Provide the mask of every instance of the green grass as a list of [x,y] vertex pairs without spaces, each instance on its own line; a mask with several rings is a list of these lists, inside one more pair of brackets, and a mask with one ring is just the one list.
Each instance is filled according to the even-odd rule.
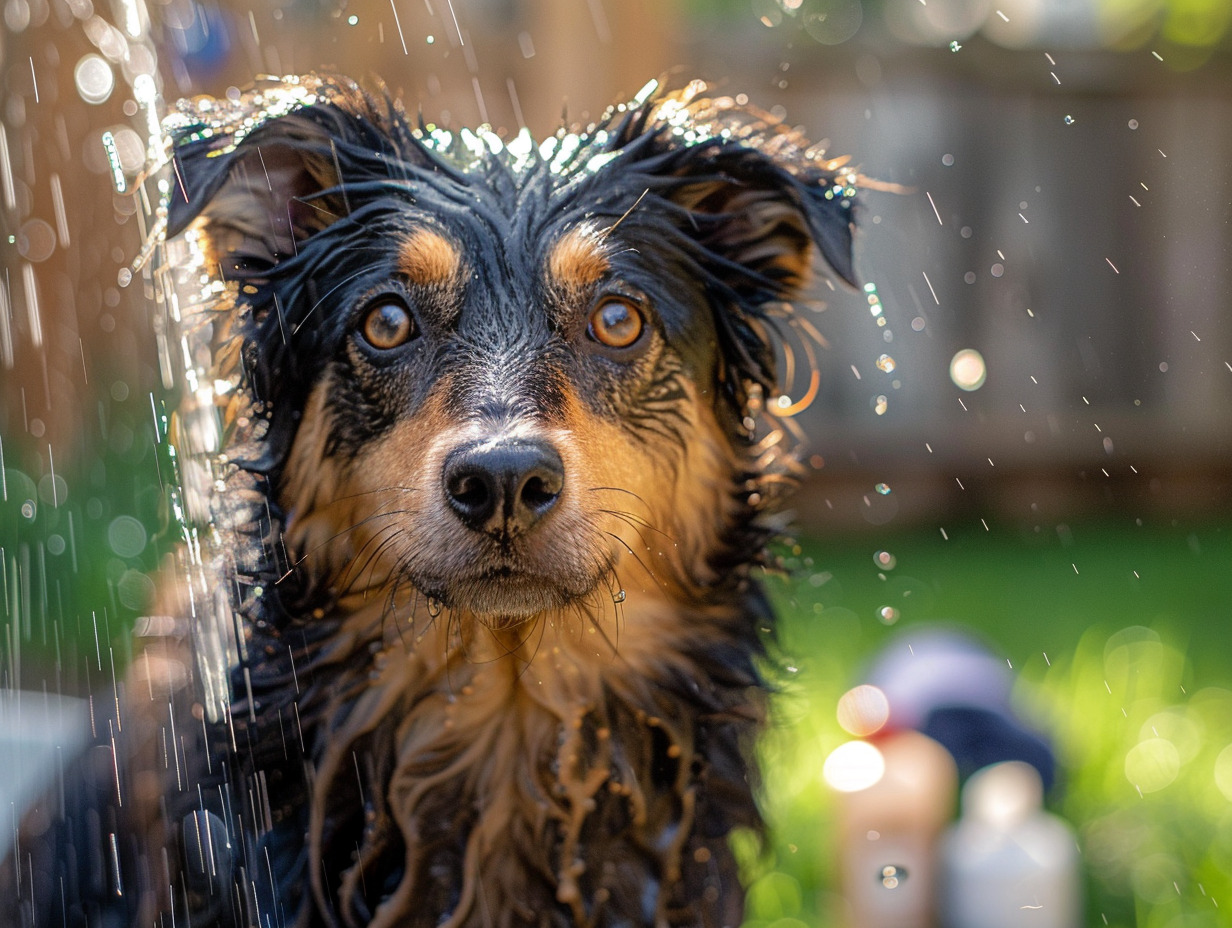
[[[1232,650],[1232,533],[1227,525],[1141,525],[1131,518],[1124,523],[1077,524],[1044,531],[927,531],[804,542],[791,550],[792,578],[771,582],[782,616],[782,661],[775,727],[764,746],[766,808],[774,830],[770,847],[754,864],[747,928],[831,925],[837,849],[831,839],[832,804],[819,774],[826,755],[848,737],[835,722],[836,702],[871,657],[901,630],[939,622],[970,628],[1018,672],[1017,697],[1024,715],[1052,736],[1061,764],[1061,783],[1049,805],[1079,832],[1087,882],[1087,924],[1147,928],[1196,928],[1227,924],[1232,903],[1232,748]],[[894,569],[880,570],[873,557],[881,549],[896,556]],[[900,612],[894,628],[879,621],[879,610],[889,604]]]

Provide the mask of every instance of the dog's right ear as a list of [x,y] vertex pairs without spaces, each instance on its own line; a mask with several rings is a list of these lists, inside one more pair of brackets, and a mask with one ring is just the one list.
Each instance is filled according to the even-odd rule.
[[166,234],[171,238],[198,222],[213,261],[222,267],[223,277],[252,277],[298,252],[298,244],[350,212],[339,174],[345,164],[349,181],[383,169],[379,155],[389,149],[388,120],[372,98],[357,89],[282,84],[259,87],[235,101],[204,100],[183,105],[179,128],[172,128],[172,175]]
[[177,145],[173,153],[173,188],[168,210],[167,236],[179,235],[192,221],[199,221],[214,262],[221,265],[224,278],[261,272],[296,252],[298,243],[338,218],[339,198],[324,195],[339,186],[338,174],[330,161],[329,139],[317,123],[297,113],[274,118],[235,145],[219,150],[211,139],[194,138]]

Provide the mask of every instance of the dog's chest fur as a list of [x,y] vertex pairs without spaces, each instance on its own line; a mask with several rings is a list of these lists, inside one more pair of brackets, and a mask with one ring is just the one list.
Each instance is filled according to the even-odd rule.
[[[719,635],[691,647],[683,642],[688,622],[715,624],[713,614],[683,615],[664,604],[640,620],[680,625],[681,647],[674,652],[614,654],[600,636],[549,627],[534,641],[481,639],[432,625],[412,649],[387,631],[383,647],[373,648],[372,626],[390,620],[361,608],[350,614],[315,657],[301,654],[295,710],[285,704],[284,673],[259,665],[253,671],[254,693],[262,708],[252,732],[240,725],[240,737],[266,746],[264,777],[283,769],[286,782],[266,781],[270,796],[286,795],[281,821],[262,839],[276,851],[308,834],[309,858],[322,860],[321,875],[291,870],[272,894],[288,901],[307,891],[306,881],[356,923],[436,925],[447,912],[458,925],[736,925],[740,920],[735,865],[726,841],[732,826],[758,825],[744,758],[762,711],[751,661],[732,662],[733,653],[750,651],[750,643]],[[303,728],[312,783],[300,783],[295,765],[278,764],[284,741],[273,733],[296,713]],[[735,632],[748,616],[724,616]]]

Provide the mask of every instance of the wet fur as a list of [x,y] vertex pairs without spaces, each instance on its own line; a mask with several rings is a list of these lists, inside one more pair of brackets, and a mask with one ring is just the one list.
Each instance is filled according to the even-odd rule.
[[[392,103],[340,80],[309,79],[313,101],[263,121],[261,90],[234,104],[231,127],[182,121],[167,234],[192,234],[228,283],[217,303],[213,376],[243,382],[230,410],[231,498],[250,501],[233,526],[247,659],[235,672],[231,718],[204,731],[190,761],[202,789],[171,790],[162,805],[173,827],[202,806],[235,826],[235,871],[177,897],[196,924],[248,924],[276,912],[276,924],[311,926],[706,926],[738,926],[744,903],[729,838],[734,828],[760,828],[750,750],[765,713],[765,689],[756,665],[774,618],[750,569],[762,559],[788,464],[754,444],[755,397],[775,390],[774,316],[804,283],[816,245],[841,276],[850,279],[850,177],[816,156],[796,133],[695,85],[615,109],[582,136],[577,155],[512,157],[432,140]],[[548,520],[523,537],[494,538],[464,529],[442,499],[440,469],[448,452],[470,442],[522,436],[550,441],[560,452],[567,484]],[[395,360],[372,357],[354,331],[371,295],[393,290],[414,308],[422,336]],[[648,327],[636,352],[611,351],[587,338],[588,308],[609,291],[631,294],[645,305]],[[181,847],[200,839],[186,829],[172,836]]]

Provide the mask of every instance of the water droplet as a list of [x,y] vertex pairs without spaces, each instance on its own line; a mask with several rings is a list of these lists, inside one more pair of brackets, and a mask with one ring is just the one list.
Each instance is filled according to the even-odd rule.
[[882,550],[875,553],[874,558],[874,562],[880,569],[887,570],[893,569],[896,565],[896,558],[892,553]]
[[1066,114],[1063,121],[1067,125],[1072,125],[1076,120],[1072,115]]
[[884,395],[878,395],[873,402],[873,408],[876,415],[880,416],[885,414],[888,408],[888,398]]
[[885,865],[878,871],[877,878],[885,889],[896,889],[907,877],[907,872],[905,868],[895,865]]
[[949,47],[952,53],[956,53],[961,50],[962,46],[957,40],[953,40],[949,45]]
[[895,607],[886,605],[879,608],[877,612],[878,619],[884,624],[888,626],[896,624],[900,617],[900,612]]
[[1128,123],[1128,127],[1132,130],[1136,130],[1139,126],[1138,120],[1134,119],[1130,119]]
[[877,483],[874,488],[879,495],[889,495],[891,491],[891,487],[885,483]]
[[434,597],[428,596],[426,605],[429,615],[434,618],[440,615],[443,608],[443,603]]
[[127,267],[121,267],[117,275],[117,282],[120,287],[127,287],[132,279],[132,270]]
[[621,589],[612,594],[612,599],[615,604],[619,604],[625,602],[627,595],[625,589]]
[[896,363],[894,359],[887,354],[881,354],[875,364],[881,371],[889,373],[894,371],[896,367]]
[[28,499],[21,504],[20,510],[23,517],[29,520],[33,519],[36,513],[36,508],[34,500]]

